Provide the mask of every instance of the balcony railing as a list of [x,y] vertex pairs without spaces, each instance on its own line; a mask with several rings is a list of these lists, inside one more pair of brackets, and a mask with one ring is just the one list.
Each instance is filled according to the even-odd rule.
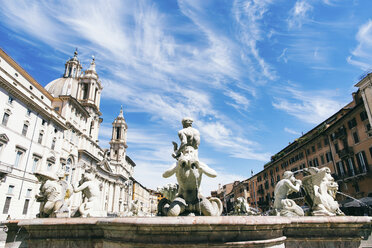
[[5,163],[0,161],[0,173],[5,174],[7,174],[11,173],[13,169],[13,165]]
[[347,147],[343,149],[338,151],[339,152],[337,152],[341,160],[342,159],[345,157],[352,156],[354,155],[353,148],[351,147]]

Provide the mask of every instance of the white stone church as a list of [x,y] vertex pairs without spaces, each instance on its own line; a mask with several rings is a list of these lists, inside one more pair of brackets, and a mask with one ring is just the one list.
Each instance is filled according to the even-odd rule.
[[[77,186],[86,169],[93,168],[96,172],[96,177],[101,183],[101,209],[113,214],[122,212],[132,199],[133,181],[132,175],[135,164],[126,154],[127,125],[124,118],[122,109],[113,123],[112,136],[109,151],[102,149],[98,142],[98,135],[101,121],[100,101],[102,86],[95,68],[95,59],[84,73],[76,50],[73,58],[66,62],[63,76],[51,82],[44,88],[37,82],[8,55],[0,48],[0,188],[0,221],[9,218],[34,218],[39,211],[39,203],[35,201],[35,196],[38,192],[40,185],[34,175],[35,171],[46,171],[50,173],[65,172],[67,182]],[[76,209],[82,201],[81,193],[71,195],[71,208]]]

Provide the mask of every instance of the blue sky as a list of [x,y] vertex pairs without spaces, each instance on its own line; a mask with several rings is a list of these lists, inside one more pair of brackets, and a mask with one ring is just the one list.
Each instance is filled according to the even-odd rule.
[[341,0],[236,0],[152,1],[148,0],[72,1],[4,1],[0,4],[0,46],[37,80],[43,86],[62,75],[65,61],[72,56],[76,46],[83,66],[86,70],[93,54],[96,58],[96,68],[104,87],[101,103],[101,110],[104,119],[100,132],[100,144],[107,148],[111,133],[111,123],[118,114],[122,104],[128,127],[128,145],[127,154],[136,162],[135,177],[144,185],[152,189],[170,182],[175,182],[175,178],[163,179],[160,174],[173,164],[171,141],[178,141],[177,132],[181,127],[181,119],[186,116],[194,117],[194,126],[201,132],[200,158],[219,173],[216,179],[203,179],[202,187],[205,195],[222,184],[250,177],[251,171],[259,172],[271,156],[351,101],[351,94],[361,75],[372,68],[372,0],[345,1]]

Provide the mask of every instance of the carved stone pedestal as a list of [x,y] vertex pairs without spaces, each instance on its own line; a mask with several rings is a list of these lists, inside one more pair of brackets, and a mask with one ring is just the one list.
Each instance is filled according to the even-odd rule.
[[77,218],[55,219],[51,218],[27,220],[15,220],[4,223],[9,227],[6,246],[11,247],[134,247],[273,247],[277,248],[290,247],[314,248],[319,247],[360,247],[361,241],[366,240],[363,244],[369,246],[367,239],[371,232],[371,217],[297,217],[255,216],[232,216],[210,217],[197,216],[199,217],[155,217],[151,218],[141,217],[113,218]]

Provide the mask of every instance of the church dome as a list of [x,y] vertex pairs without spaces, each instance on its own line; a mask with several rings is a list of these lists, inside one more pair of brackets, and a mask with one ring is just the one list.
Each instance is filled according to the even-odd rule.
[[77,96],[78,84],[78,80],[74,78],[70,77],[65,78],[64,76],[63,78],[59,78],[54,80],[48,84],[45,88],[49,93],[55,97],[57,97],[61,95],[71,95],[71,96],[76,98]]
[[61,95],[70,95],[73,97],[77,98],[78,82],[81,73],[82,67],[78,59],[78,54],[77,49],[74,53],[74,57],[68,60],[65,65],[65,70],[64,74],[62,78],[59,78],[49,83],[45,88],[47,91],[55,97],[57,97]]

